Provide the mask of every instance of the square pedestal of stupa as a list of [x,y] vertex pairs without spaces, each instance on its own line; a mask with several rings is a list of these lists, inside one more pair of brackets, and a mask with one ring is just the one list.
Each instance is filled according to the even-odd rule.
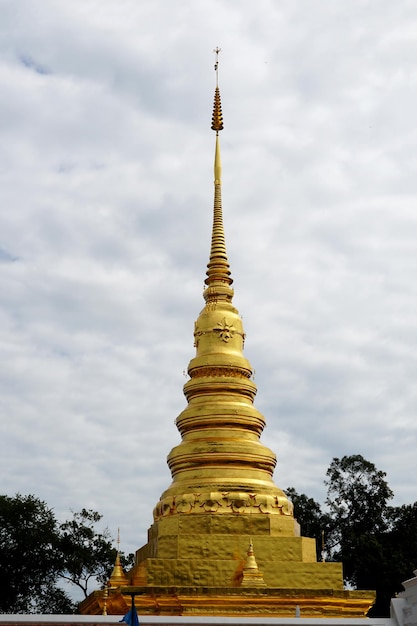
[[208,515],[177,515],[161,519],[150,528],[148,535],[148,543],[136,552],[136,567],[130,578],[133,584],[159,586],[171,586],[238,587],[241,582],[243,569],[249,544],[252,540],[257,563],[263,574],[265,583],[269,588],[306,589],[343,589],[342,566],[338,563],[317,563],[316,558],[316,547],[314,539],[298,536],[293,517],[260,515]]
[[[136,565],[128,575],[130,585],[107,589],[105,600],[102,592],[96,592],[83,603],[81,609],[84,614],[101,612],[105,603],[108,614],[121,614],[130,607],[132,593],[139,614],[177,615],[262,616],[293,617],[299,609],[302,616],[319,617],[364,617],[374,600],[374,592],[343,590],[342,564],[317,562],[315,540],[297,535],[298,526],[292,517],[259,515],[178,515],[158,520],[149,530],[147,544],[136,552]],[[254,587],[242,585],[248,547],[251,542],[263,585]]]

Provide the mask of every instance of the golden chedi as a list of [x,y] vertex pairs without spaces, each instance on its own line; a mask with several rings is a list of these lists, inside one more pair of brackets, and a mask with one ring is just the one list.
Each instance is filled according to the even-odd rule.
[[[130,603],[130,594],[134,594],[138,613],[262,616],[294,616],[299,605],[302,616],[363,616],[372,603],[374,594],[343,590],[342,564],[317,562],[315,540],[301,536],[291,503],[272,478],[276,460],[274,453],[259,441],[266,421],[253,404],[256,392],[251,365],[243,353],[245,335],[240,315],[233,305],[232,279],[226,251],[221,202],[221,167],[219,137],[223,124],[219,89],[216,85],[212,126],[216,134],[214,173],[214,213],[210,256],[205,281],[204,306],[195,323],[194,334],[195,356],[190,362],[184,392],[188,405],[175,421],[182,440],[169,454],[168,463],[172,476],[172,483],[161,496],[154,510],[154,521],[148,532],[148,543],[136,552],[136,564],[128,574],[129,583],[109,588],[106,609],[108,613],[123,613]],[[80,606],[83,613],[102,613],[103,592],[95,592]]]

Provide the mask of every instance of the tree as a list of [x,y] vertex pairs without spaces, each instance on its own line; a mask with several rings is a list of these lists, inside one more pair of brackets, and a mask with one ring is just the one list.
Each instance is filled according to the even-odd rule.
[[59,541],[57,530],[57,524],[53,511],[47,507],[46,503],[31,495],[25,496],[18,494],[14,497],[0,496],[0,613],[37,613],[48,612],[52,613],[73,612],[73,605],[66,593],[57,587],[57,581],[61,567],[60,552],[58,545]]
[[413,504],[396,507],[389,507],[387,515],[389,528],[382,538],[383,547],[382,558],[377,567],[378,575],[378,600],[373,614],[377,615],[380,607],[382,612],[389,606],[390,600],[395,594],[403,590],[402,582],[413,576],[413,572],[417,563],[417,501]]
[[327,472],[327,482],[328,492],[326,501],[332,520],[331,536],[332,540],[331,559],[342,561],[344,568],[344,575],[347,583],[359,589],[376,589],[376,601],[369,614],[373,617],[389,616],[390,599],[402,588],[401,582],[413,574],[413,567],[417,562],[417,551],[415,547],[417,534],[417,509],[415,504],[410,507],[389,507],[388,502],[394,496],[386,480],[386,474],[358,454],[333,460]]
[[[68,580],[87,594],[88,583],[94,578],[102,585],[108,580],[115,562],[117,551],[113,548],[109,530],[97,531],[96,525],[103,517],[95,511],[83,509],[77,513],[73,513],[72,519],[59,525],[52,510],[42,501],[32,495],[24,496],[18,494],[14,497],[0,496],[0,613],[74,613],[78,607],[60,586],[62,579]],[[124,566],[132,565],[133,555],[126,556],[120,553],[121,561]]]
[[327,496],[326,503],[328,509],[324,514],[318,503],[304,494],[298,494],[294,488],[287,489],[287,494],[294,502],[294,514],[300,523],[303,535],[319,538],[320,531],[325,529],[326,559],[343,562],[345,583],[354,588],[376,590],[376,601],[369,613],[369,617],[384,617],[389,616],[391,598],[402,589],[402,582],[412,576],[417,563],[417,503],[392,508],[388,503],[393,494],[387,482],[385,473],[377,469],[374,464],[359,455],[333,459],[326,473]]
[[389,531],[387,534],[391,551],[391,569],[401,572],[404,581],[404,576],[410,576],[417,565],[417,502],[411,505],[405,505],[397,507],[389,507],[388,511]]
[[[97,532],[96,525],[102,519],[102,515],[92,510],[83,509],[79,512],[74,512],[72,519],[60,525],[60,548],[62,552],[62,577],[81,589],[86,598],[89,592],[88,585],[92,579],[103,585],[108,581],[115,561],[117,552],[113,547],[109,529],[105,527],[102,532]],[[121,561],[124,566],[133,565],[133,554],[126,556],[120,552]]]
[[399,507],[387,507],[385,514],[386,528],[382,531],[377,529],[374,533],[368,532],[357,538],[356,553],[356,558],[353,563],[356,587],[360,589],[376,589],[376,601],[369,613],[369,617],[384,617],[389,616],[391,599],[399,592],[403,590],[402,582],[412,576],[417,562],[417,502],[412,505],[406,505]]
[[360,455],[352,455],[333,459],[326,473],[327,498],[326,502],[333,517],[343,525],[350,524],[363,531],[374,530],[385,530],[386,524],[387,502],[394,496],[386,480],[386,473],[378,470],[373,463],[368,461]]
[[345,579],[348,584],[365,589],[369,577],[363,574],[369,567],[369,561],[377,560],[381,549],[379,538],[387,529],[388,500],[392,498],[393,494],[385,478],[386,474],[376,468],[374,464],[366,460],[360,454],[333,459],[326,473],[327,497],[326,501],[331,519],[329,538],[330,557],[343,562]]

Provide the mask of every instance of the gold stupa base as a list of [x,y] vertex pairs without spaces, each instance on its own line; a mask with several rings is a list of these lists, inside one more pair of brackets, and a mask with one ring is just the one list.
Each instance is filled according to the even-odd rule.
[[115,575],[110,579],[108,588],[90,595],[80,606],[81,614],[125,614],[130,606],[132,593],[139,615],[174,615],[272,617],[294,617],[297,612],[306,617],[364,617],[374,602],[375,593],[367,591],[343,590],[342,564],[316,561],[315,539],[300,536],[294,518],[289,516],[253,515],[178,515],[161,519],[153,524],[148,533],[148,543],[136,552],[136,564],[126,576],[124,585]]
[[282,589],[324,589],[343,590],[343,576],[341,563],[324,563],[316,561],[316,545],[314,539],[300,536],[298,525],[292,516],[259,514],[247,515],[228,515],[203,514],[199,515],[176,515],[161,519],[152,525],[148,533],[148,543],[136,552],[136,566],[128,574],[129,583],[134,586],[205,588],[220,588],[239,587],[242,582],[248,548],[252,544],[257,563],[263,574],[264,581],[269,588]]
[[106,598],[103,591],[98,591],[88,597],[81,605],[81,613],[87,615],[103,614],[104,607],[108,615],[124,615],[131,606],[131,594],[135,594],[134,600],[138,615],[193,616],[287,617],[294,617],[298,611],[301,617],[355,618],[364,617],[373,603],[375,596],[374,592],[322,589],[275,589],[259,587],[219,588],[196,587],[192,588],[182,587],[133,587],[129,586],[109,591]]

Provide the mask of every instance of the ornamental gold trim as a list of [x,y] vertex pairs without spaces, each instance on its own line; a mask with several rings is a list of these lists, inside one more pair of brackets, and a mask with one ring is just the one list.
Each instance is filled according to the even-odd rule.
[[163,517],[178,514],[202,514],[206,513],[229,514],[250,514],[257,513],[289,516],[293,516],[293,504],[283,495],[258,494],[235,492],[208,492],[206,493],[187,493],[176,496],[170,496],[161,500],[154,509],[154,520],[157,521]]
[[224,367],[220,366],[205,366],[201,367],[195,368],[189,371],[189,375],[191,380],[196,378],[207,377],[223,377],[238,378],[251,379],[252,373],[251,371],[246,369],[228,366]]

